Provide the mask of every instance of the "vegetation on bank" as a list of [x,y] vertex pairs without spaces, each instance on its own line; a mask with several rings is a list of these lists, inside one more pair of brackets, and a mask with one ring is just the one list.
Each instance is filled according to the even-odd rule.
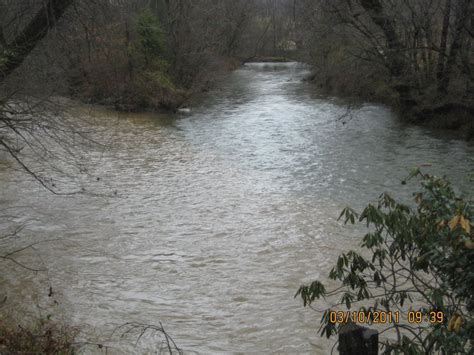
[[[471,354],[474,344],[474,235],[471,222],[474,217],[474,207],[471,202],[457,195],[447,180],[421,173],[417,168],[411,175],[420,179],[422,190],[414,194],[416,208],[400,203],[387,194],[381,194],[377,205],[370,204],[359,214],[347,207],[339,218],[352,225],[357,221],[366,225],[369,230],[362,238],[361,251],[350,251],[341,255],[329,275],[329,279],[336,281],[340,286],[330,291],[319,280],[301,287],[297,292],[306,307],[323,299],[333,305],[324,312],[321,322],[321,334],[331,338],[356,313],[356,321],[361,318],[375,320],[371,324],[378,324],[394,331],[394,339],[384,341],[383,345],[387,354]],[[333,311],[341,311],[342,316],[334,317]],[[350,318],[345,318],[344,314],[350,314]]]
[[216,74],[246,61],[286,61],[288,57],[301,59],[313,67],[313,81],[327,93],[387,103],[400,110],[401,118],[418,123],[428,123],[447,128],[462,128],[474,136],[473,35],[474,4],[469,0],[415,0],[394,2],[385,0],[269,0],[259,1],[247,0],[219,1],[146,0],[113,2],[100,0],[71,0],[60,2],[49,0],[50,11],[59,21],[30,21],[41,3],[9,5],[0,16],[1,29],[0,42],[0,83],[15,71],[19,74],[11,82],[13,92],[33,92],[31,85],[37,83],[35,94],[60,91],[89,102],[110,104],[122,110],[158,109],[176,109],[194,93],[208,89]]
[[[194,93],[207,90],[212,83],[215,76],[240,64],[236,58],[246,57],[266,44],[266,23],[265,32],[254,20],[256,14],[264,9],[264,5],[243,0],[220,2],[205,0],[200,2],[182,1],[147,0],[114,2],[99,0],[71,0],[65,1],[50,0],[46,1],[32,1],[27,4],[12,2],[1,6],[0,19],[0,101],[27,96],[47,99],[52,96],[71,96],[87,102],[111,105],[121,110],[149,110],[174,109],[180,106]],[[263,31],[263,35],[245,33],[253,25],[255,32]],[[256,37],[262,40],[254,43]]]
[[402,119],[417,123],[429,124],[442,128],[461,128],[474,137],[474,91],[473,80],[474,50],[473,46],[474,2],[467,0],[428,0],[406,1],[365,0],[337,1],[319,0],[305,3],[307,7],[302,16],[301,33],[307,60],[314,68],[313,80],[324,90],[332,94],[355,97],[387,103],[398,109]]
[[71,95],[87,102],[109,104],[120,110],[174,110],[185,103],[192,95],[209,89],[217,75],[238,67],[249,58],[253,61],[289,62],[288,58],[283,56],[288,50],[287,32],[292,24],[285,24],[290,13],[285,2],[274,2],[268,7],[271,2],[259,2],[243,0],[221,2],[207,1],[194,2],[154,0],[96,6],[83,7],[81,16],[82,28],[73,28],[73,37],[81,39],[79,49],[72,52],[76,56],[67,72],[69,88]]
[[70,65],[66,72],[70,94],[87,102],[113,105],[118,110],[173,110],[185,104],[193,94],[208,90],[217,76],[241,65],[245,58],[270,59],[274,61],[288,61],[280,55],[285,46],[286,29],[280,28],[280,22],[285,21],[285,7],[283,2],[268,10],[268,3],[243,0],[219,2],[205,0],[200,2],[155,0],[151,1],[124,2],[115,4],[98,1],[80,7],[81,26],[67,29],[71,32],[71,37],[79,39],[79,48],[72,50],[66,43]]
[[[116,109],[130,111],[151,109],[155,110],[164,109],[174,109],[183,104],[187,97],[188,92],[177,84],[177,78],[173,75],[170,63],[172,59],[163,27],[158,17],[149,8],[145,8],[132,17],[130,26],[126,28],[125,40],[120,44],[121,33],[109,32],[109,40],[116,44],[107,48],[108,56],[103,56],[99,51],[88,54],[87,58],[82,58],[75,69],[71,71],[70,90],[73,95],[88,102],[104,104],[112,104]],[[113,58],[113,71],[110,70],[112,65],[110,58]]]
[[61,326],[50,320],[40,320],[35,324],[28,327],[23,327],[16,322],[0,320],[0,353],[5,354],[70,354],[74,352],[74,340],[77,333],[77,329]]
[[[41,318],[35,322],[30,323],[26,326],[19,324],[18,320],[0,318],[0,354],[42,354],[49,355],[82,353],[88,350],[107,354],[112,347],[101,343],[83,342],[75,341],[79,333],[79,328],[74,328],[53,320],[50,315],[45,319]],[[108,340],[109,344],[115,337],[117,342],[128,340],[132,341],[137,352],[139,352],[139,344],[141,339],[146,337],[150,341],[154,341],[153,350],[157,353],[162,354],[166,353],[171,354],[183,354],[183,352],[164,328],[161,322],[159,326],[133,322],[124,324],[116,328]]]

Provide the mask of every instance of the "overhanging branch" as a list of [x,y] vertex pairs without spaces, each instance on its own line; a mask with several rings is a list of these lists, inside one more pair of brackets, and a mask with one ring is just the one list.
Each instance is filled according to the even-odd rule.
[[2,53],[0,53],[0,82],[6,78],[21,65],[26,58],[37,45],[47,34],[49,30],[53,28],[69,6],[72,4],[73,0],[47,0],[45,3],[19,35],[10,43],[6,45]]

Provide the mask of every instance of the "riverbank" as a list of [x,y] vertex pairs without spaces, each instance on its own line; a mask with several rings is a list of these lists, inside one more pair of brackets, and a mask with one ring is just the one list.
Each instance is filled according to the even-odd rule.
[[249,58],[242,61],[243,64],[248,63],[285,63],[294,62],[295,60],[285,56],[254,56],[256,57]]
[[186,106],[188,102],[200,93],[209,91],[214,85],[217,79],[224,74],[236,69],[242,65],[238,58],[213,56],[207,60],[189,83],[182,83],[173,73],[172,69],[162,69],[158,68],[131,75],[121,82],[118,86],[110,85],[105,81],[89,79],[85,82],[76,78],[76,83],[70,89],[71,98],[76,99],[84,103],[109,107],[122,112],[144,112],[148,111],[161,112],[175,112],[181,107]]
[[463,138],[467,140],[474,140],[474,107],[469,106],[457,103],[448,103],[432,105],[425,107],[417,107],[408,115],[409,122],[437,129],[449,130],[454,131],[458,131]]
[[[97,95],[96,91],[83,90],[73,97],[85,103],[106,106],[122,112],[177,112],[180,108],[185,107],[197,96],[212,89],[219,77],[248,63],[289,63],[295,60],[285,56],[278,57],[258,56],[247,59],[241,59],[234,57],[226,57],[212,56],[199,72],[188,87],[178,84],[168,73],[149,74],[139,77],[138,83],[134,81],[125,84],[120,95],[116,92],[104,93]],[[458,131],[462,139],[474,140],[474,109],[468,105],[450,102],[433,104],[428,103],[416,105],[408,111],[403,111],[399,109],[397,93],[382,80],[367,82],[352,80],[350,85],[345,85],[333,80],[321,80],[315,73],[304,79],[304,81],[311,82],[327,95],[332,95],[351,100],[375,102],[387,105],[396,111],[401,120],[413,124],[443,130]]]

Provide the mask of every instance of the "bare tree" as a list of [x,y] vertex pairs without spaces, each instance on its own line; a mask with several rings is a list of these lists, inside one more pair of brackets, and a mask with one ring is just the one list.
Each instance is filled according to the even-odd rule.
[[302,27],[309,60],[314,64],[322,86],[332,89],[338,88],[346,94],[381,99],[395,103],[406,113],[422,112],[425,117],[437,112],[445,112],[452,109],[461,110],[467,113],[472,112],[474,105],[469,94],[472,78],[472,40],[469,30],[472,25],[473,3],[469,0],[456,1],[444,0],[406,0],[395,2],[387,0],[333,0],[303,1],[305,23]]

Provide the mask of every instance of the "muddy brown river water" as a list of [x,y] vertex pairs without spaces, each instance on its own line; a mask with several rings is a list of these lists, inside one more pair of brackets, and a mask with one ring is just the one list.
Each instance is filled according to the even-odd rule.
[[[49,273],[29,273],[3,262],[0,296],[6,293],[20,311],[33,310],[43,316],[51,312],[82,329],[81,338],[103,342],[119,324],[133,321],[154,324],[162,323],[179,346],[187,352],[302,352],[328,354],[334,342],[319,338],[316,333],[321,315],[304,307],[294,294],[301,283],[326,276],[339,253],[357,245],[358,231],[341,226],[336,219],[346,204],[358,208],[376,199],[382,191],[396,192],[403,199],[409,199],[414,185],[401,186],[400,182],[415,165],[430,163],[429,172],[448,175],[461,192],[473,195],[472,174],[474,170],[474,146],[446,133],[404,125],[386,107],[367,103],[353,110],[353,119],[344,124],[338,118],[347,111],[343,101],[318,96],[311,85],[300,80],[308,74],[308,69],[297,63],[247,65],[223,78],[213,90],[195,102],[190,113],[171,115],[135,114],[120,115],[101,109],[78,109],[78,118],[88,114],[109,143],[106,148],[91,148],[87,153],[89,181],[80,183],[93,195],[56,196],[47,192],[23,173],[8,168],[0,171],[2,208],[11,216],[2,222],[5,229],[13,223],[25,225],[23,242],[53,239],[61,240],[37,245],[37,253],[26,251],[20,259],[29,265],[45,265]],[[144,352],[153,348],[155,339],[144,338],[137,347],[113,340],[107,343],[117,352]],[[51,305],[47,285],[52,286],[59,305]]]

